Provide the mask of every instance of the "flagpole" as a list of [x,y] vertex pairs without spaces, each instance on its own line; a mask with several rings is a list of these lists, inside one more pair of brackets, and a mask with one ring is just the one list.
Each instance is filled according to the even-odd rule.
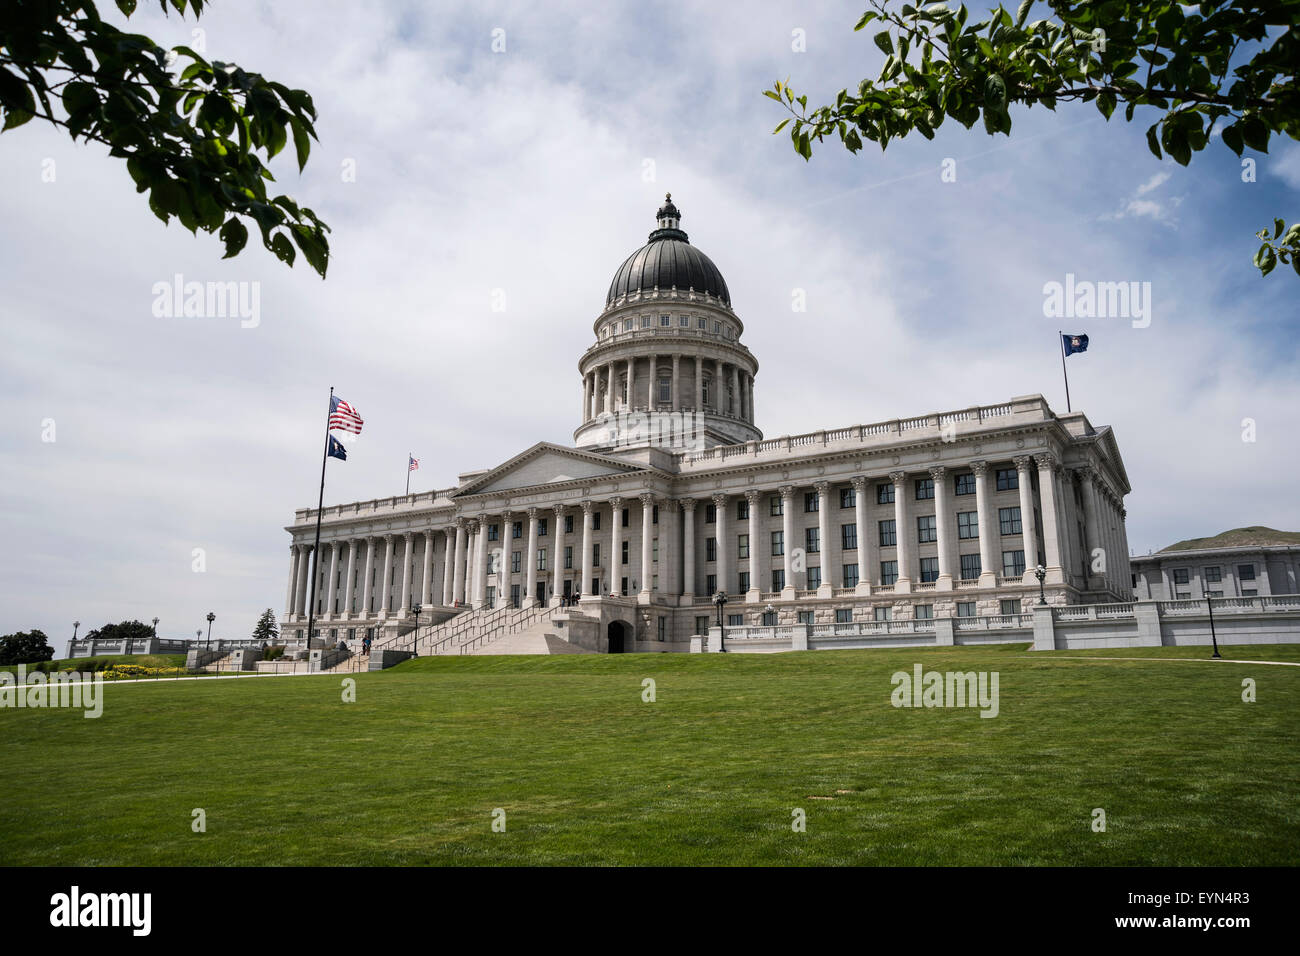
[[1058,329],[1058,342],[1061,350],[1063,374],[1067,401],[1067,413],[1072,411],[1069,392],[1068,381],[1068,374],[1066,366],[1066,358],[1063,332]]
[[408,466],[406,472],[406,490],[405,494],[409,497],[409,477],[411,469],[410,467],[411,463],[411,453],[408,452]]
[[332,405],[333,387],[330,386],[330,399],[327,403],[327,423],[325,440],[322,457],[321,477],[314,545],[312,551],[310,569],[310,583],[308,595],[309,603],[309,615],[307,641],[307,648],[310,652],[313,633],[317,585],[317,570],[319,554],[321,523],[323,508],[323,493],[329,445],[329,424]]

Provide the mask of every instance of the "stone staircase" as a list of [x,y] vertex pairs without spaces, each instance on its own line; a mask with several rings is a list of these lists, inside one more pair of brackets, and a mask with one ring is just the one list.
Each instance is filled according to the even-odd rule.
[[385,652],[389,652],[388,664],[392,664],[392,652],[422,656],[444,656],[455,655],[589,653],[585,649],[572,645],[556,634],[551,619],[557,609],[545,605],[525,608],[502,607],[467,610],[434,626],[413,627],[373,646],[370,669],[381,669],[385,664]]

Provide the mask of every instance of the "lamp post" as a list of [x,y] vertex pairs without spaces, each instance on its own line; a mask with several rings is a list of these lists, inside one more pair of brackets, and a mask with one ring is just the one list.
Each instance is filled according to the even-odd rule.
[[719,629],[719,652],[725,651],[724,642],[725,632],[723,620],[723,608],[727,602],[726,591],[717,591],[712,599],[717,609],[717,621]]
[[[776,611],[775,607],[769,603],[764,608],[764,614],[765,618],[770,615],[775,615]],[[773,619],[773,626],[776,624],[775,619]],[[766,619],[763,623],[766,624]]]
[[1212,599],[1208,591],[1202,583],[1203,595],[1207,602],[1207,606],[1209,613],[1209,619],[1212,638],[1213,650],[1212,659],[1222,659],[1217,644],[1217,639],[1213,615]]
[[77,637],[77,632],[80,625],[80,621],[74,621],[74,630],[73,641],[75,641]]
[[419,601],[414,601],[411,606],[411,610],[415,618],[415,622],[412,652],[412,656],[418,656],[418,638],[419,616],[423,607]]
[[205,616],[208,623],[208,630],[207,639],[208,649],[210,649],[211,635],[211,628],[216,616],[213,612],[210,612]]
[[159,622],[159,618],[155,616],[152,620],[153,628],[153,639],[155,643],[157,640],[157,625]]
[[1034,573],[1039,582],[1040,588],[1040,595],[1039,606],[1046,605],[1044,590],[1044,585],[1046,574],[1046,570],[1044,566],[1040,564],[1035,568]]

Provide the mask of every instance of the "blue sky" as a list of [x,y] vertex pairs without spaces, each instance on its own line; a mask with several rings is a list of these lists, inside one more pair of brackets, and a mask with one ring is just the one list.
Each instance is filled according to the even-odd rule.
[[[313,92],[322,139],[301,177],[287,156],[273,165],[283,188],[332,224],[333,264],[323,284],[303,265],[289,271],[258,246],[224,262],[218,240],[159,224],[133,189],[121,163],[35,123],[0,137],[0,374],[9,411],[0,429],[2,632],[41,627],[61,650],[75,618],[87,626],[158,615],[163,635],[190,635],[212,609],[221,635],[245,636],[263,607],[283,608],[291,514],[315,502],[324,399],[331,384],[367,418],[345,464],[331,464],[327,504],[401,493],[407,451],[422,459],[412,489],[451,486],[458,473],[498,464],[539,440],[570,442],[582,394],[576,367],[618,263],[645,240],[663,192],[672,190],[688,233],[724,272],[760,368],[755,387],[759,426],[773,436],[989,403],[1036,391],[1064,410],[1055,321],[1042,316],[1044,283],[1077,278],[1152,283],[1153,323],[1141,330],[1118,318],[1075,321],[1093,345],[1070,362],[1074,406],[1115,429],[1134,489],[1126,504],[1135,552],[1249,523],[1300,530],[1296,495],[1296,277],[1284,268],[1262,280],[1250,264],[1257,228],[1295,214],[1300,145],[1278,142],[1245,184],[1237,157],[1216,142],[1184,169],[1147,153],[1143,131],[1156,117],[1106,123],[1090,105],[1015,112],[1012,139],[946,124],[932,143],[915,137],[855,156],[828,142],[806,163],[772,129],[785,114],[760,92],[781,77],[819,103],[876,71],[880,58],[852,3],[799,4],[349,4],[216,2],[198,24],[207,53]],[[188,280],[260,282],[262,320],[156,318],[151,287],[179,272]],[[194,43],[195,22],[143,8],[131,25],[167,44]],[[956,159],[957,182],[940,182],[943,159]],[[808,312],[791,311],[793,289],[805,290]],[[492,289],[506,291],[506,311],[490,310]],[[1244,418],[1256,420],[1257,441],[1241,441]],[[491,52],[496,28],[505,30],[506,52]],[[193,549],[204,549],[207,570],[193,571]],[[791,50],[794,30],[805,32],[806,53]],[[40,440],[50,418],[58,438]]]

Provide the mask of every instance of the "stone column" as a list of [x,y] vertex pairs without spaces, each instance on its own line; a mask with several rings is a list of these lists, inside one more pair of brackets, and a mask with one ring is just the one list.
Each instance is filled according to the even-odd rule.
[[703,412],[703,361],[700,355],[694,356],[695,370],[695,412]]
[[403,563],[399,606],[397,610],[400,618],[406,618],[411,602],[411,596],[410,592],[412,580],[413,546],[413,532],[404,532]]
[[754,382],[752,374],[749,380],[749,406],[750,422],[752,423],[756,421],[754,406]]
[[647,377],[648,381],[647,394],[647,411],[652,411],[656,409],[658,401],[657,392],[657,354],[651,353],[648,357],[648,372]]
[[795,489],[793,485],[783,485],[779,490],[783,503],[783,542],[785,583],[780,596],[784,599],[794,599],[795,591],[793,574],[794,532],[794,497]]
[[1036,525],[1032,481],[1031,456],[1015,456],[1014,461],[1017,469],[1023,544],[1025,560],[1025,573],[1022,580],[1026,584],[1031,584],[1037,581],[1033,573],[1038,563]]
[[952,590],[954,586],[953,557],[956,552],[955,521],[952,503],[952,491],[948,481],[947,470],[944,466],[930,467],[929,472],[934,483],[938,566],[938,576],[935,589],[942,591]]
[[326,590],[325,618],[330,619],[335,615],[336,582],[337,576],[339,542],[329,542],[330,554],[329,575]]
[[739,371],[738,367],[733,364],[731,368],[732,396],[732,403],[728,413],[737,418],[743,418],[740,385]]
[[392,568],[394,544],[394,535],[387,534],[383,536],[385,543],[384,561],[380,597],[380,617],[385,618],[390,608],[391,600]]
[[715,359],[714,389],[713,406],[716,413],[721,414],[725,412],[724,362],[720,359]]
[[760,526],[761,507],[764,495],[761,491],[751,489],[745,493],[748,509],[749,558],[750,587],[746,594],[746,602],[751,603],[759,603],[762,599],[762,593],[766,589],[764,580],[766,564],[762,557],[770,550],[770,541],[766,543],[765,549]]
[[566,509],[564,505],[554,505],[554,543],[553,565],[550,576],[552,591],[549,604],[553,607],[558,606],[563,596],[563,582],[566,576],[564,565],[564,553],[565,541],[564,520]]
[[683,517],[683,543],[684,577],[682,592],[682,604],[688,606],[694,603],[694,589],[696,584],[695,539],[694,519],[696,500],[692,498],[684,498],[680,501]]
[[463,603],[465,599],[465,570],[467,535],[467,520],[458,516],[455,520],[455,535],[454,556],[451,561],[452,573],[452,589],[451,594],[453,602]]
[[717,585],[717,590],[725,592],[728,588],[730,569],[728,563],[728,551],[727,515],[728,495],[721,493],[715,493],[710,497],[715,507],[715,536],[717,544],[717,559],[716,563]]
[[539,605],[536,596],[537,577],[538,525],[538,508],[527,508],[528,527],[527,548],[524,558],[525,563],[525,585],[527,594],[525,599],[522,603],[524,607],[534,607]]
[[490,553],[490,543],[488,539],[488,529],[489,523],[484,515],[480,520],[476,536],[476,560],[475,581],[476,585],[474,597],[475,607],[486,607],[487,595],[488,564]]
[[612,413],[614,410],[614,397],[616,376],[615,363],[611,361],[607,363],[607,388],[604,405],[606,413]]
[[997,570],[995,553],[995,538],[993,530],[993,517],[991,513],[990,494],[988,489],[989,471],[988,462],[981,460],[970,463],[975,477],[978,521],[978,530],[981,561],[980,587],[996,587]]
[[368,617],[371,613],[372,597],[372,581],[374,574],[374,538],[368,535],[365,539],[366,551],[362,588],[363,593],[361,611],[362,618]]
[[1039,469],[1039,483],[1042,506],[1045,564],[1047,573],[1046,582],[1056,584],[1063,583],[1063,575],[1060,558],[1060,542],[1057,524],[1057,510],[1055,486],[1055,458],[1049,454],[1034,456]]
[[672,383],[671,400],[674,412],[680,411],[681,407],[680,388],[680,362],[681,356],[679,352],[672,355]]
[[652,592],[652,583],[653,567],[652,563],[653,521],[654,495],[644,493],[639,496],[642,510],[641,571],[642,581],[640,590],[639,603],[646,604],[650,603]]
[[625,407],[630,411],[634,404],[635,370],[635,359],[630,356],[627,360],[627,379],[625,403]]
[[512,582],[511,577],[511,554],[513,547],[512,512],[502,512],[499,539],[501,556],[497,568],[498,597],[497,602],[497,607],[509,607],[509,589]]
[[298,571],[298,577],[295,601],[295,613],[300,616],[306,613],[306,600],[310,559],[313,545],[302,545],[299,550]]
[[876,580],[878,562],[875,544],[875,529],[871,528],[868,518],[868,495],[872,486],[865,476],[856,476],[851,479],[855,494],[855,519],[857,542],[857,556],[859,579],[855,591],[856,596],[870,595],[872,587]]
[[915,560],[913,545],[914,532],[911,525],[912,517],[910,504],[911,498],[908,492],[906,471],[896,471],[889,474],[894,486],[894,495],[896,534],[896,557],[898,565],[898,577],[895,584],[895,592],[910,593],[912,581],[911,574]]
[[583,374],[583,395],[582,422],[589,421],[592,416],[592,397],[591,392],[592,380],[590,372]]
[[433,535],[433,530],[425,530],[424,535],[424,543],[422,577],[421,587],[418,598],[421,604],[432,605]]
[[659,503],[659,537],[660,595],[671,603],[676,603],[677,596],[681,594],[681,557],[678,542],[679,525],[678,516],[678,504],[675,499],[665,498]]
[[832,580],[830,522],[830,482],[820,481],[814,484],[818,497],[818,516],[821,580],[821,584],[817,590],[817,597],[822,598],[832,598]]
[[582,552],[579,564],[581,571],[581,579],[579,583],[578,594],[591,599],[599,598],[599,594],[591,595],[590,590],[593,570],[592,555],[593,535],[592,518],[594,503],[588,499],[581,503],[583,514]]
[[298,554],[298,547],[292,543],[289,547],[291,556],[290,571],[288,582],[285,606],[285,612],[286,616],[292,615],[295,611],[294,602],[295,588],[297,580]]
[[357,539],[349,539],[347,543],[348,558],[346,567],[342,619],[349,620],[353,611],[357,547]]
[[621,596],[622,561],[622,549],[623,535],[621,513],[624,498],[616,496],[608,500],[611,510],[611,555],[609,561],[609,592],[615,596]]

